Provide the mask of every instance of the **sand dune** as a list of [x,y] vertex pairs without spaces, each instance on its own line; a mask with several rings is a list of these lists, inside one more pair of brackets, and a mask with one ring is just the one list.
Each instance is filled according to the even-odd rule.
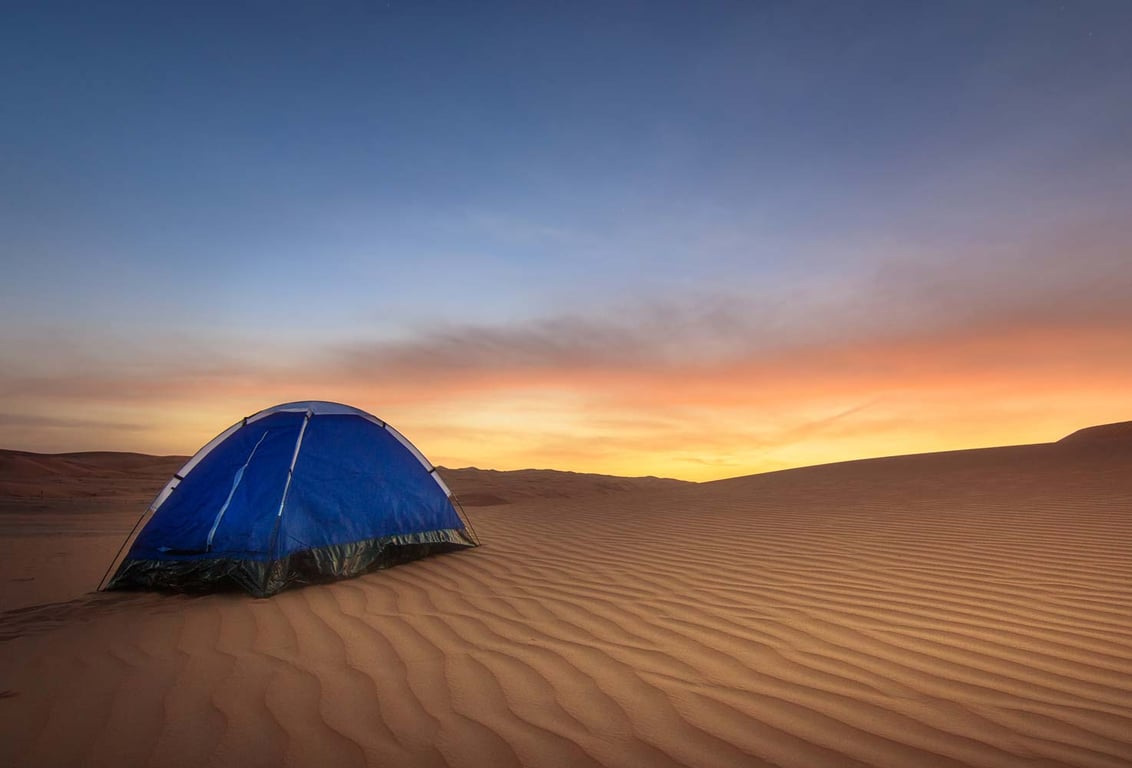
[[1109,445],[1126,446],[1132,443],[1132,421],[1123,422],[1089,427],[1077,431],[1063,438],[1059,443],[1087,443],[1095,445]]
[[[1132,753],[1132,442],[1084,435],[1061,443],[853,462],[702,484],[605,478],[567,473],[444,471],[455,492],[466,496],[484,547],[421,561],[349,581],[291,591],[263,601],[236,594],[190,597],[147,594],[86,594],[83,559],[105,565],[138,510],[127,502],[84,513],[72,500],[22,496],[3,505],[4,556],[33,540],[87,539],[89,545],[20,572],[38,580],[53,567],[67,570],[48,605],[9,597],[13,563],[4,557],[6,611],[0,617],[0,765],[758,766],[1129,766]],[[145,496],[165,480],[137,473],[133,493]],[[12,515],[48,520],[28,535]]]
[[475,468],[449,469],[441,467],[442,474],[451,488],[455,489],[463,506],[491,506],[529,500],[589,497],[633,491],[670,491],[695,484],[679,480],[651,477],[630,478],[559,471],[530,469],[513,471],[482,470]]
[[150,488],[160,488],[188,457],[174,456],[161,457],[130,453],[96,452],[44,455],[18,451],[0,450],[0,500],[47,498],[139,498],[149,494]]

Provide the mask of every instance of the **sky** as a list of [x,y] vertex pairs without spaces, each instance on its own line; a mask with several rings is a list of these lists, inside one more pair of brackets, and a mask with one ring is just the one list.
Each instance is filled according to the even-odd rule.
[[349,403],[391,422],[437,464],[508,469],[531,467],[704,480],[855,458],[1054,440],[1082,426],[1132,419],[1132,2],[494,2],[230,2],[5,3],[0,51],[0,447],[48,452],[106,449],[189,455],[232,422],[273,404],[314,398]]

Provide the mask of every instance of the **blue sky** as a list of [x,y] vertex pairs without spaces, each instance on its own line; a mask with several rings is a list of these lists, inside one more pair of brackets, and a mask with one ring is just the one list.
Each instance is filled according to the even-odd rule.
[[[186,453],[244,413],[289,397],[351,397],[411,433],[441,434],[436,398],[480,415],[478,429],[507,424],[514,451],[498,456],[478,443],[437,442],[448,463],[574,462],[569,468],[673,466],[663,434],[622,463],[586,460],[585,448],[549,454],[533,437],[560,421],[558,445],[610,437],[603,417],[575,415],[605,406],[642,425],[675,407],[633,408],[610,395],[610,380],[679,393],[686,377],[802,354],[900,341],[902,361],[947,339],[1002,337],[995,359],[1017,359],[1013,381],[1025,382],[1049,355],[1019,353],[1018,333],[1051,333],[1082,353],[1062,365],[1109,394],[1046,381],[1045,421],[1021,418],[953,433],[909,415],[906,434],[889,425],[885,441],[902,450],[1002,440],[1026,422],[1035,433],[1103,415],[1127,419],[1132,405],[1116,393],[1132,373],[1113,357],[1131,350],[1132,6],[1122,2],[878,3],[302,3],[28,3],[11,6],[0,34],[0,142],[6,149],[0,172],[0,342],[1,444],[45,450],[111,447]],[[780,432],[860,406],[857,390],[834,375],[820,397],[775,403]],[[794,463],[753,427],[748,450],[720,472]],[[951,383],[956,408],[975,397],[993,414],[1017,408]],[[716,408],[704,397],[704,423],[759,417]],[[880,380],[876,391],[910,391],[906,381]],[[880,439],[840,451],[884,451]],[[165,423],[170,408],[202,414]],[[536,367],[537,382],[514,375]]]

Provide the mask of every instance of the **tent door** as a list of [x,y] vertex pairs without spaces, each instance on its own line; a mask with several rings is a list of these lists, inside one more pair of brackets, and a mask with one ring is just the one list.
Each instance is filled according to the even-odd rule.
[[223,518],[229,507],[236,492],[242,481],[248,467],[251,463],[260,445],[270,430],[264,432],[251,451],[246,462],[235,473],[231,489],[225,501],[219,510],[209,531],[206,542],[205,551],[211,551],[213,540]]

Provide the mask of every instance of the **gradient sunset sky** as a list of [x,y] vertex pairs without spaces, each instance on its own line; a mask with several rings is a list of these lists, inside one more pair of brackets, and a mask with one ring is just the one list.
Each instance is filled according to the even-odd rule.
[[52,452],[101,449],[188,454],[240,417],[285,400],[326,399],[357,405],[391,422],[435,462],[447,466],[534,467],[707,479],[851,458],[1052,440],[1083,426],[1132,418],[1132,2],[1058,2],[268,2],[9,3],[0,26],[0,447]]

